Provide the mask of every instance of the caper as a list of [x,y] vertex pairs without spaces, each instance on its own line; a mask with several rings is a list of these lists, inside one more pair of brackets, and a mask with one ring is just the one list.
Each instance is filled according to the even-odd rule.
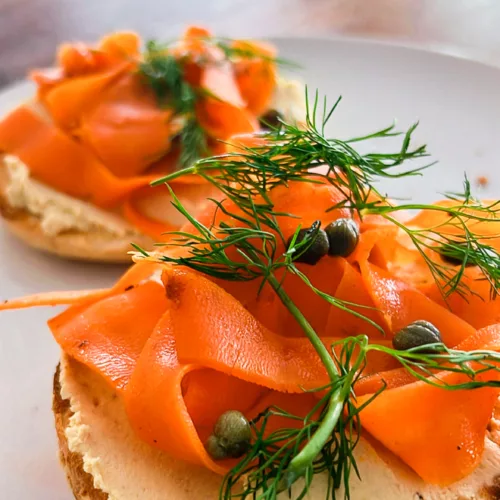
[[[329,249],[329,244],[327,235],[320,227],[320,221],[315,221],[310,228],[299,229],[295,243],[296,246],[305,239],[309,239],[309,245],[306,244],[302,247],[297,249],[295,254],[294,261],[311,265],[315,265],[318,261],[328,253]],[[287,247],[289,249],[293,236],[288,239]]]
[[272,130],[279,129],[282,125],[283,116],[278,110],[271,109],[266,113],[259,118],[260,127],[264,130]]
[[229,458],[239,458],[247,452],[250,446],[251,436],[251,429],[248,421],[241,412],[235,410],[231,410],[222,414],[217,421],[214,427],[213,433],[208,439],[205,446],[207,451],[215,460],[219,460]]
[[398,350],[406,350],[431,344],[442,343],[442,340],[440,332],[432,323],[424,320],[419,320],[410,324],[396,333],[392,340],[393,347]]
[[210,435],[205,445],[207,451],[214,460],[220,460],[224,459],[229,458],[229,456],[226,449],[221,446],[217,437],[213,435]]
[[357,224],[351,218],[340,218],[326,226],[325,231],[327,235],[329,243],[329,255],[336,256],[346,257],[354,251],[359,241],[359,229]]

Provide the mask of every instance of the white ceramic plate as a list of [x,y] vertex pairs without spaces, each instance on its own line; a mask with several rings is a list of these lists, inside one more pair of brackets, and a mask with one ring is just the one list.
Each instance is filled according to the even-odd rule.
[[[367,42],[299,39],[276,40],[282,55],[301,64],[300,78],[307,82],[311,90],[317,88],[333,102],[340,94],[344,98],[329,127],[329,132],[344,138],[369,132],[390,124],[395,118],[402,129],[419,119],[420,125],[415,136],[417,143],[426,142],[434,157],[441,162],[422,179],[403,180],[383,186],[394,196],[420,198],[428,202],[439,197],[438,192],[460,189],[464,171],[473,182],[482,175],[489,177],[489,185],[479,195],[497,198],[500,194],[500,173],[496,142],[500,136],[500,70],[483,64],[427,52]],[[57,446],[51,411],[52,376],[58,359],[58,350],[44,322],[57,310],[45,308],[1,313],[0,319],[0,497],[18,500],[69,500],[71,495],[57,460]],[[41,291],[101,287],[111,284],[124,268],[69,263],[36,252],[22,245],[0,228],[0,300]],[[31,95],[32,87],[28,84],[22,84],[0,94],[0,115]],[[381,149],[381,145],[371,144],[372,148]]]

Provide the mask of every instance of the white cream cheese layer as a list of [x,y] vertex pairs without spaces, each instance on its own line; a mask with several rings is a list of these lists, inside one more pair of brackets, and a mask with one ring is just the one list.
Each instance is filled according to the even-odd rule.
[[135,229],[119,216],[72,197],[59,192],[31,178],[28,167],[17,158],[9,155],[4,157],[4,164],[2,168],[6,168],[9,180],[5,195],[12,208],[25,210],[39,218],[42,230],[48,235],[55,235],[70,230],[74,230],[82,232],[105,231],[113,235],[121,237],[129,235],[137,234]]
[[306,114],[305,88],[303,84],[296,80],[290,80],[282,78],[278,78],[276,89],[272,100],[271,109],[274,109],[280,112],[283,116],[285,121],[291,123],[298,123],[305,122]]

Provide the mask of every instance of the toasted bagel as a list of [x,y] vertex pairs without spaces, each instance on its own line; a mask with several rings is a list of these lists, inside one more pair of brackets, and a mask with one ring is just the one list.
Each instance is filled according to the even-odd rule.
[[[218,498],[221,478],[205,469],[176,460],[140,441],[134,434],[129,426],[121,400],[102,378],[83,365],[63,355],[54,377],[53,408],[62,464],[77,500],[194,500],[214,500]],[[492,419],[481,464],[473,473],[463,480],[444,488],[426,484],[398,459],[372,442],[362,438],[356,451],[361,480],[357,479],[354,472],[351,476],[351,499],[356,500],[370,500],[382,498],[386,500],[500,500],[500,421]],[[320,475],[314,480],[307,499],[325,499],[326,479]],[[343,491],[338,491],[338,498],[343,498]],[[289,498],[286,493],[279,497]]]
[[132,262],[128,252],[132,250],[131,241],[146,248],[150,248],[154,241],[148,236],[137,233],[131,239],[130,235],[120,236],[104,230],[98,230],[86,232],[75,230],[69,230],[55,234],[49,234],[42,229],[41,218],[24,209],[15,208],[9,202],[6,194],[10,179],[7,170],[3,164],[3,157],[0,155],[0,214],[4,221],[5,227],[23,242],[39,250],[54,254],[67,259],[99,262],[118,263],[127,263]]

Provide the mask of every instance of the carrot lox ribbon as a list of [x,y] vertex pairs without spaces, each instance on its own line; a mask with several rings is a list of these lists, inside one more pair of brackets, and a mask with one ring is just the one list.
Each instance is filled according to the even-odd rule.
[[381,311],[388,328],[393,334],[416,320],[426,320],[432,323],[440,330],[444,343],[449,346],[454,346],[475,333],[474,328],[442,306],[432,301],[421,292],[394,276],[390,273],[366,261],[360,265],[363,278],[377,308]]
[[16,109],[0,123],[0,151],[8,151],[29,166],[31,173],[36,179],[68,195],[89,201],[100,207],[111,207],[115,206],[136,190],[149,184],[157,176],[140,176],[125,178],[117,178],[83,145],[66,135],[53,124],[49,122],[32,107],[27,104]]
[[[361,405],[371,398],[373,394],[361,395],[382,388],[382,379],[388,387],[360,412],[362,427],[417,472],[419,476],[427,482],[444,486],[464,478],[473,471],[480,462],[484,448],[485,431],[498,398],[500,389],[489,387],[472,390],[448,390],[430,385],[423,381],[417,381],[402,369],[379,374],[366,381],[361,380],[356,386],[357,404]],[[478,331],[458,345],[457,349],[467,351],[478,349],[500,351],[500,325],[495,325]],[[450,385],[464,384],[470,381],[466,374],[451,372],[442,372],[435,375],[436,381]],[[488,371],[477,376],[478,380],[500,380],[500,373]]]
[[[100,374],[123,398],[132,427],[143,440],[178,458],[204,466],[223,474],[231,464],[214,462],[206,452],[203,444],[220,414],[228,409],[240,409],[250,418],[256,417],[267,405],[278,404],[305,415],[317,401],[311,393],[304,393],[303,386],[318,387],[327,383],[327,374],[307,339],[285,339],[267,330],[235,299],[215,284],[193,272],[152,263],[144,262],[131,268],[113,288],[92,293],[83,291],[79,297],[73,292],[43,295],[12,302],[16,306],[74,303],[70,308],[48,322],[54,337],[66,354]],[[220,322],[210,319],[215,307],[220,313]],[[231,344],[224,350],[218,349],[224,338]],[[240,329],[240,335],[231,339],[235,327]],[[279,425],[273,422],[267,432]]]

